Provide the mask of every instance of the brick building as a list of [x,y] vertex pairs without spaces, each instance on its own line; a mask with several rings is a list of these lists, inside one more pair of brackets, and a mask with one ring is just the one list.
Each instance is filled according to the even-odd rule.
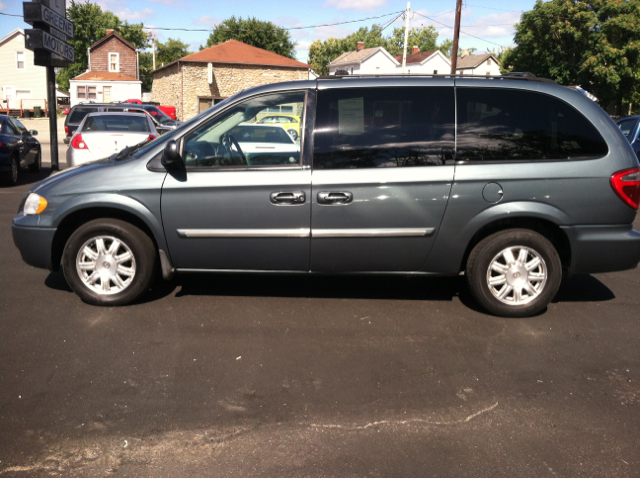
[[180,59],[156,69],[153,73],[154,77],[152,92],[153,101],[176,106],[177,116],[182,120],[187,120],[222,100],[247,88],[276,82],[309,79],[310,66],[292,59],[234,40],[230,40]]
[[138,52],[134,46],[112,30],[107,30],[106,35],[89,47],[88,66],[88,71],[70,80],[70,97],[71,106],[83,102],[103,102],[122,101],[141,98],[141,83],[139,76]]

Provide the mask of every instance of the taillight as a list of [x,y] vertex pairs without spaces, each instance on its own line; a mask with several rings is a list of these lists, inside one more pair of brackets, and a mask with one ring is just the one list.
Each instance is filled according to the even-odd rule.
[[88,149],[85,142],[83,140],[81,134],[77,134],[73,139],[71,143],[71,147],[75,149]]
[[155,137],[157,136],[155,136],[151,134],[150,134],[148,138],[147,137],[147,141],[151,141],[157,138]]
[[638,209],[640,204],[640,168],[632,168],[628,169],[622,170],[613,174],[610,179],[611,186],[616,194],[628,205],[634,209]]
[[69,127],[67,126],[63,127],[65,128],[65,132],[66,136],[69,136]]

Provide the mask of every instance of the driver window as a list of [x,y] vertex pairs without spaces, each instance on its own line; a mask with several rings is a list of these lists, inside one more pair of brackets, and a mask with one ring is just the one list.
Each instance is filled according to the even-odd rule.
[[[303,132],[300,128],[304,110],[305,92],[288,92],[263,96],[247,100],[236,105],[206,122],[184,138],[183,157],[187,168],[242,166],[254,167],[267,166],[293,166],[301,164],[300,146]],[[294,124],[281,124],[271,120],[274,116],[274,112],[285,111],[298,122]]]

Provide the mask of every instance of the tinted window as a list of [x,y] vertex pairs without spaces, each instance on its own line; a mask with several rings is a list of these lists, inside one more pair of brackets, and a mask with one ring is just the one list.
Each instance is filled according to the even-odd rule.
[[444,87],[413,87],[387,88],[356,88],[319,91],[314,146],[314,168],[323,169],[398,167],[441,165],[452,156],[454,145],[454,88]]
[[257,143],[275,143],[294,144],[293,140],[282,127],[259,126],[239,125],[234,128],[229,132],[240,144],[248,142]]
[[637,120],[633,119],[628,119],[626,120],[622,120],[617,123],[623,134],[629,139],[631,139],[630,134],[631,136],[632,130]]
[[15,129],[16,129],[19,134],[22,134],[27,131],[26,127],[25,127],[17,120],[12,118],[11,120]]
[[167,115],[155,106],[144,106],[143,108],[149,113],[160,123],[165,123],[173,120]]
[[577,110],[565,102],[551,96],[535,92],[492,88],[457,88],[458,123],[456,160],[511,160],[566,159],[604,156],[608,151],[608,147],[597,129]]
[[77,124],[81,123],[84,118],[88,113],[97,112],[99,108],[93,107],[85,107],[81,108],[75,108],[71,113],[68,120],[68,123]]
[[148,122],[146,118],[126,115],[101,115],[99,116],[92,116],[87,118],[82,129],[83,132],[109,132],[113,131],[138,133],[141,132],[149,132]]

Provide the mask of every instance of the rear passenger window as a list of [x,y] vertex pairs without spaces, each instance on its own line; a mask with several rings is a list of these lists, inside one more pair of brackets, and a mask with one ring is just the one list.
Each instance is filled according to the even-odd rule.
[[315,129],[313,166],[317,169],[340,169],[444,165],[446,160],[453,159],[455,111],[453,87],[382,87],[378,88],[357,88],[322,90],[318,92],[317,111]]
[[85,108],[75,108],[71,114],[69,118],[68,123],[73,124],[77,124],[81,123],[85,116],[89,113],[97,112],[99,108],[91,107],[87,107],[89,108],[83,107]]
[[601,157],[607,154],[609,148],[598,131],[581,113],[564,101],[548,95],[535,92],[494,88],[457,88],[458,126],[456,160],[551,160]]

